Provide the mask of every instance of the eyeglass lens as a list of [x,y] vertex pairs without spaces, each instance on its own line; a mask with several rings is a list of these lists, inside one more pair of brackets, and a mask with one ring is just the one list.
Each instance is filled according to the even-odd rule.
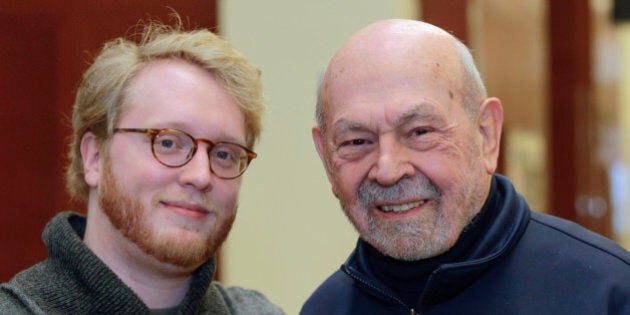
[[[172,130],[164,130],[154,136],[153,143],[153,152],[155,157],[162,163],[169,166],[176,167],[181,166],[187,163],[192,159],[197,147],[195,139],[185,133]],[[235,177],[241,174],[245,170],[248,160],[248,155],[246,151],[237,145],[228,143],[218,143],[210,149],[209,153],[210,167],[215,174],[221,177]]]

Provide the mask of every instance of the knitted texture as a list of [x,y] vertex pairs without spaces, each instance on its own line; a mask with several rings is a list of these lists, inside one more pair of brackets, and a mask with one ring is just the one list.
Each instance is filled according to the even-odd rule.
[[[42,238],[48,249],[49,258],[19,273],[9,283],[0,285],[0,314],[149,314],[150,310],[131,289],[126,285],[96,256],[83,244],[82,239],[85,229],[85,217],[71,212],[63,212],[54,217],[46,226]],[[216,262],[212,259],[197,270],[193,276],[190,287],[179,308],[179,314],[283,314],[282,310],[271,303],[259,292],[237,288],[224,288],[220,283],[212,282]]]

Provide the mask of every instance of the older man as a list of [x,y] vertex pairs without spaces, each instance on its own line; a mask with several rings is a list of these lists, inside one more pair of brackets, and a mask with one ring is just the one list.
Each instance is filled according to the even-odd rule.
[[500,100],[486,97],[485,88],[468,49],[444,30],[423,22],[403,20],[386,20],[369,25],[350,38],[333,57],[321,82],[317,111],[318,124],[312,131],[316,148],[322,160],[333,190],[347,216],[361,235],[356,248],[342,267],[321,285],[302,307],[303,314],[630,314],[630,254],[616,244],[567,221],[533,212],[505,177],[493,174],[497,164],[503,116]]
[[60,212],[46,227],[43,237],[49,252],[48,259],[18,274],[10,282],[0,286],[0,314],[283,314],[281,310],[258,292],[235,287],[227,288],[212,280],[215,268],[214,255],[230,230],[236,214],[241,177],[256,154],[251,150],[261,130],[260,119],[263,108],[259,71],[227,42],[205,29],[187,31],[152,22],[147,27],[140,43],[120,38],[107,43],[85,74],[77,93],[73,115],[73,140],[70,153],[71,163],[68,169],[68,188],[73,195],[87,202],[87,217],[73,212]]

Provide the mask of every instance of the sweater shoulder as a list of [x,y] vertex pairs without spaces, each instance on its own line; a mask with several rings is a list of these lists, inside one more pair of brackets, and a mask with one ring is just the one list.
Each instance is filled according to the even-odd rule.
[[234,314],[252,314],[275,315],[282,315],[286,313],[281,308],[270,301],[265,295],[258,291],[235,286],[226,287],[219,282],[212,282],[211,287],[219,292],[222,296],[231,312]]
[[33,313],[29,309],[28,305],[30,301],[28,300],[23,300],[24,296],[17,290],[13,287],[8,284],[2,284],[0,287],[0,314],[26,314]]
[[29,287],[24,285],[24,283],[19,279],[26,273],[33,273],[31,268],[24,271],[14,277],[10,282],[1,284],[0,287],[0,314],[44,314],[44,313],[36,301],[33,297]]

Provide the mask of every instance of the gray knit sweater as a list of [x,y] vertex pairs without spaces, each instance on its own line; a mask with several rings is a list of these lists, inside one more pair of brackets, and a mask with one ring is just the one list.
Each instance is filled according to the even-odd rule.
[[[149,314],[149,309],[130,288],[123,283],[115,274],[86,247],[82,241],[85,229],[85,217],[75,213],[63,212],[54,217],[45,228],[42,238],[48,249],[49,257],[42,262],[17,274],[11,281],[0,286],[0,314]],[[212,259],[196,271],[190,288],[180,306],[178,314],[285,314],[282,310],[273,304],[259,292],[235,287],[226,288],[219,283],[212,281],[216,263]]]

